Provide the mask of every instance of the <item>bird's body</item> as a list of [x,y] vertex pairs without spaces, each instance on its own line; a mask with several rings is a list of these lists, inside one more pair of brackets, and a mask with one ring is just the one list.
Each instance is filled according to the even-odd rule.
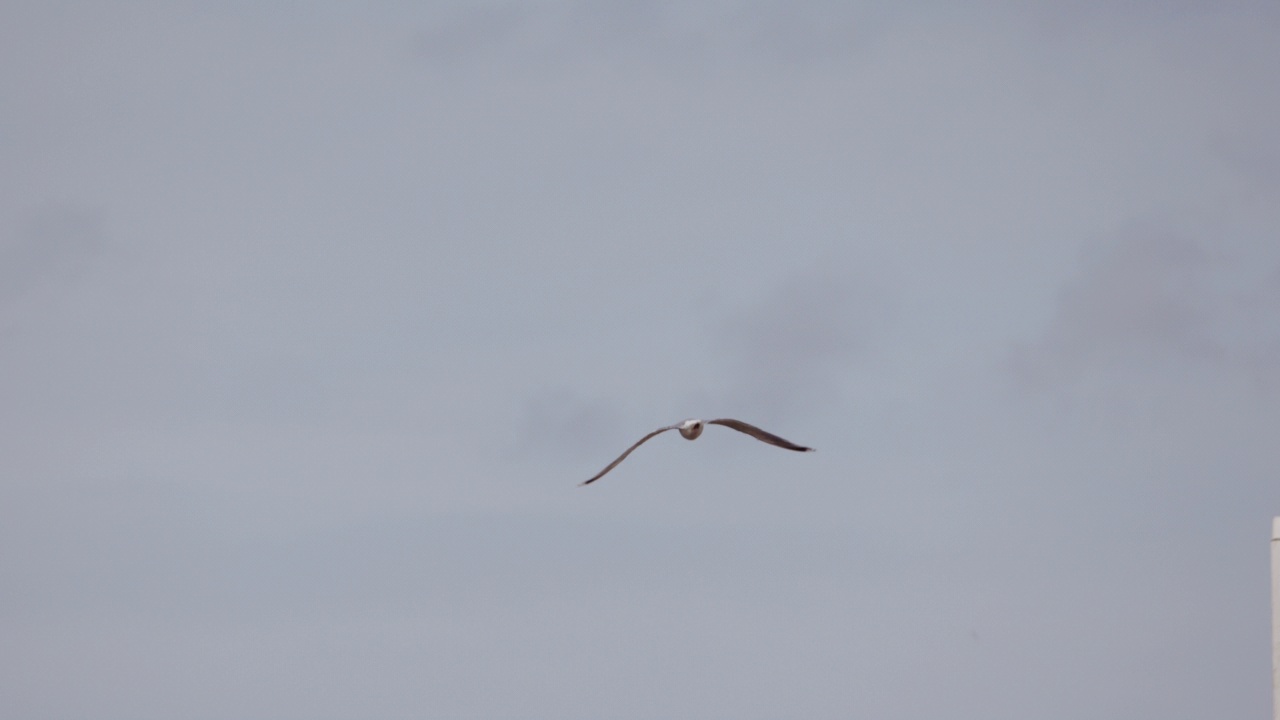
[[693,440],[698,438],[702,433],[705,426],[700,420],[689,419],[676,426],[682,436],[688,440]]
[[624,460],[631,452],[650,439],[669,430],[676,429],[686,440],[695,440],[701,435],[707,425],[713,424],[725,426],[746,434],[766,443],[790,450],[802,452],[812,452],[813,449],[795,444],[747,423],[733,419],[724,418],[707,421],[696,419],[689,419],[677,424],[660,428],[644,436],[624,452],[616,459],[593,477],[580,484],[589,484],[601,478]]

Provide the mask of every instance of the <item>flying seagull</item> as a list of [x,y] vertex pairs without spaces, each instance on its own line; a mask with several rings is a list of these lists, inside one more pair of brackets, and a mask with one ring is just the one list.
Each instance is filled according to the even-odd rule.
[[722,425],[744,433],[766,443],[790,450],[802,452],[813,452],[812,448],[801,446],[749,424],[738,420],[724,418],[705,421],[698,419],[689,419],[677,424],[660,428],[644,436],[593,477],[579,485],[586,485],[598,480],[619,464],[632,452],[648,440],[664,432],[677,428],[686,440],[695,440],[701,435],[706,425]]

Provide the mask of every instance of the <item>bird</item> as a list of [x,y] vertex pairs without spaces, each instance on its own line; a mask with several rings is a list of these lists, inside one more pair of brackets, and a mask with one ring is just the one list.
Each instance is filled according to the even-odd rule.
[[762,429],[739,420],[724,418],[704,421],[700,419],[688,419],[676,424],[663,427],[648,433],[593,477],[581,483],[580,486],[585,486],[598,480],[613,469],[642,444],[654,437],[669,430],[677,429],[686,440],[695,440],[700,436],[707,425],[722,425],[746,434],[766,443],[786,449],[801,452],[814,452],[813,448],[798,445]]

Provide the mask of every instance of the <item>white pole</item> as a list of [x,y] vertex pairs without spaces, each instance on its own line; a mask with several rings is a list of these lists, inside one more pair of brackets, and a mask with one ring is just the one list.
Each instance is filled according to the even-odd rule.
[[1273,646],[1273,720],[1280,720],[1280,517],[1274,517],[1273,522],[1273,531],[1270,545],[1271,551],[1272,606],[1273,613],[1272,620]]

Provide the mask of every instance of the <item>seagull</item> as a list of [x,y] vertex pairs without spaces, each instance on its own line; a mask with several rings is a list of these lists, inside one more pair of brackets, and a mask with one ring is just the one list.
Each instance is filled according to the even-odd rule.
[[801,452],[813,452],[814,449],[798,445],[750,424],[734,419],[723,418],[705,421],[698,419],[687,419],[680,423],[660,428],[644,436],[593,477],[580,484],[582,486],[589,484],[601,478],[619,464],[632,452],[648,440],[664,432],[677,428],[686,440],[695,440],[701,435],[706,425],[722,425],[746,434],[766,443],[790,450]]

